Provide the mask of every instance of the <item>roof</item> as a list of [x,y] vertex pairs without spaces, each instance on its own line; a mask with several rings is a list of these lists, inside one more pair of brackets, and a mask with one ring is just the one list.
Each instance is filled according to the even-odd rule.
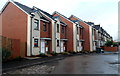
[[[79,20],[70,20],[74,22],[74,23],[79,22]],[[84,27],[79,24],[80,28],[82,28]]]
[[[33,12],[38,11],[34,9],[22,4],[18,2],[14,1],[15,4],[17,5],[29,14],[31,14]],[[43,16],[40,18],[45,20],[48,21],[50,21],[48,19]],[[46,12],[42,11],[43,12],[45,13]],[[39,8],[39,10],[40,10],[40,9]]]
[[100,27],[100,25],[94,25],[93,28],[95,28],[97,31]]
[[70,20],[73,21],[74,23],[77,22],[79,21],[77,20]]
[[60,16],[54,16],[52,17],[53,19],[58,18],[59,19],[61,24],[66,25],[68,25],[60,19]]
[[56,11],[55,12],[54,11],[52,15],[56,14],[56,13],[60,15],[69,21],[73,23],[74,23],[74,22],[65,16],[60,13]]
[[[26,12],[31,15],[31,13],[39,10],[39,11],[43,13],[49,17],[53,19],[52,16],[53,18],[53,16],[46,12],[34,6],[32,7],[34,8],[31,8],[18,2],[14,1],[13,0],[14,3]],[[35,8],[37,9],[34,9]],[[44,19],[45,19],[45,18],[44,17]]]
[[77,20],[82,22],[88,25],[89,27],[90,25],[85,22],[87,21],[83,21],[83,20],[79,18],[74,15],[72,15],[68,18],[70,19],[72,17],[77,18]]
[[48,19],[42,16],[43,17],[39,17],[44,20],[49,21]]
[[44,11],[34,6],[32,7],[37,9],[46,15],[52,19],[54,18],[52,18],[53,16],[47,12]]
[[61,24],[66,25],[67,25],[67,24],[61,21],[60,22]]
[[31,8],[18,2],[15,2],[14,0],[15,5],[16,4],[25,11],[30,14],[32,14],[30,13],[35,11],[34,7],[35,8],[43,13],[49,17],[52,18],[53,16],[46,12],[34,6],[32,7],[34,8]]
[[25,11],[29,14],[30,14],[35,11],[31,8],[18,2],[14,1],[13,2]]
[[94,23],[92,22],[84,22],[87,23],[89,25],[94,25]]

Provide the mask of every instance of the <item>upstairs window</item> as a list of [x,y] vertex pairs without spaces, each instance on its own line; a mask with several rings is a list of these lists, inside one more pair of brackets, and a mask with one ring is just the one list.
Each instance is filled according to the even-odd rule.
[[57,24],[57,33],[59,33],[59,24]]
[[65,28],[66,27],[62,26],[62,31],[63,35],[65,32]]
[[46,23],[43,23],[43,31],[46,32],[47,30],[47,28]]
[[39,20],[35,19],[34,20],[34,30],[39,30]]
[[34,47],[38,47],[38,39],[34,39]]
[[80,36],[81,40],[83,37],[83,29],[80,28],[80,34],[81,38]]
[[94,30],[92,28],[92,35],[94,35]]
[[59,40],[57,40],[57,46],[59,46]]
[[77,35],[79,32],[79,28],[77,26]]

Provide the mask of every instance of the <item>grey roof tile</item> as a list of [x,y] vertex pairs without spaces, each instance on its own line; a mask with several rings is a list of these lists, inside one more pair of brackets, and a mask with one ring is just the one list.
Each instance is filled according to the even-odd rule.
[[33,11],[33,9],[29,7],[18,2],[14,1],[14,3],[24,10],[26,12],[29,14],[31,14]]

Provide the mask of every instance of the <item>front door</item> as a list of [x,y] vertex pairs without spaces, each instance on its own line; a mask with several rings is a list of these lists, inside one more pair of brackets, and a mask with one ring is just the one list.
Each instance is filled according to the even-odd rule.
[[61,52],[64,52],[64,43],[65,42],[61,41]]
[[82,42],[79,42],[80,46],[80,51],[82,51],[83,45],[82,47]]
[[41,40],[41,53],[45,53],[45,40]]

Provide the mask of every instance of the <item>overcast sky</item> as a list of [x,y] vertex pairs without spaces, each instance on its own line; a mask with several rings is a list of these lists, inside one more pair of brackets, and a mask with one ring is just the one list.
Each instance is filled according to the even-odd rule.
[[[113,38],[115,41],[118,37],[118,1],[120,0],[14,0],[30,7],[35,6],[51,14],[55,11],[57,11],[62,14],[68,17],[72,14],[78,17],[84,21],[88,21],[93,22],[96,24],[100,24]],[[1,9],[8,0],[0,0],[0,9]]]

